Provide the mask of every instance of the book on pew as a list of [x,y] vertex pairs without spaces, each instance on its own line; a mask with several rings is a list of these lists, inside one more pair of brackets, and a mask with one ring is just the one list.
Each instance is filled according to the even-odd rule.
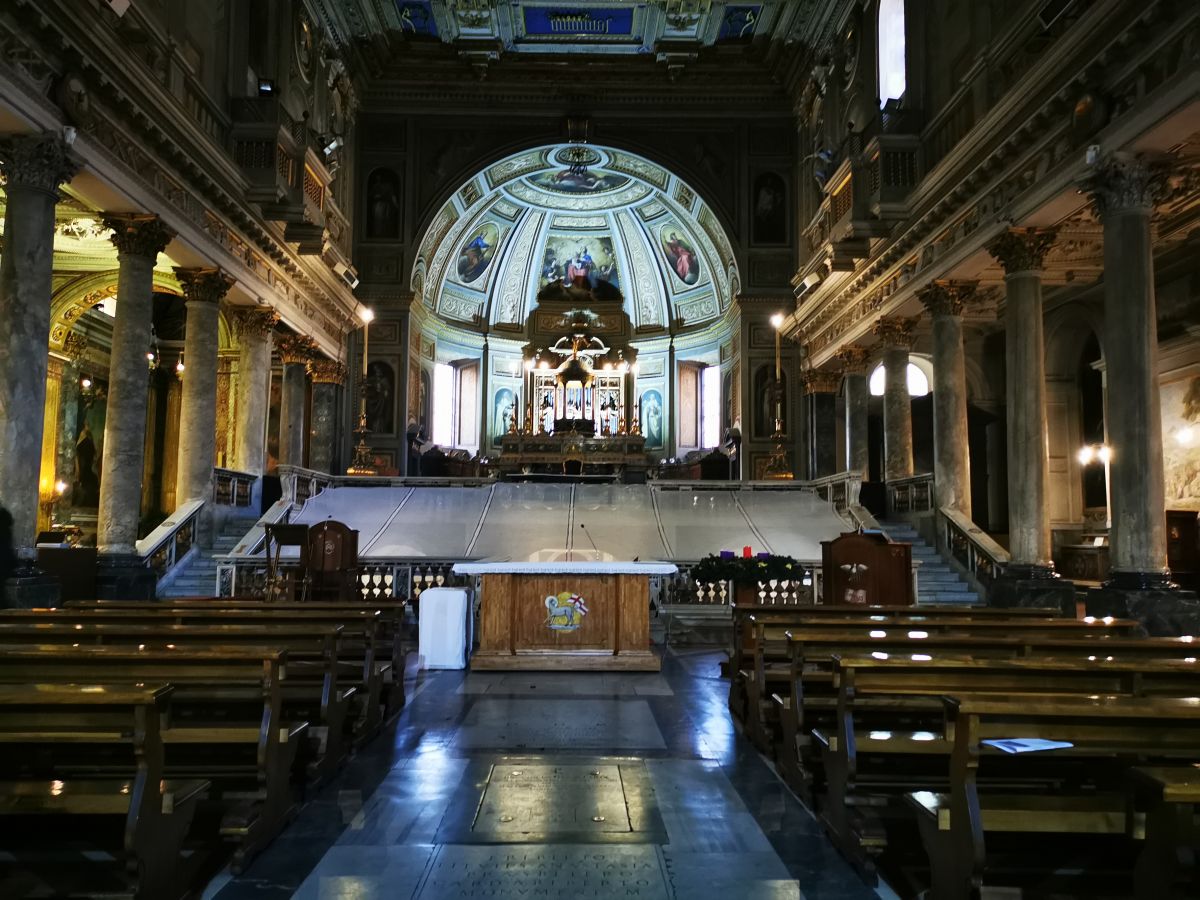
[[1045,739],[1025,738],[1012,738],[1010,739],[993,739],[981,741],[984,745],[996,748],[1010,754],[1014,754],[1070,748],[1074,746],[1071,742],[1049,740]]

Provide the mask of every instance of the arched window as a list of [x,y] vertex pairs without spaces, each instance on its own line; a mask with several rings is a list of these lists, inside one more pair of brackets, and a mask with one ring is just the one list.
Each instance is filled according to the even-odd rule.
[[879,0],[877,43],[878,51],[878,90],[881,109],[890,100],[899,100],[904,94],[906,87],[905,16],[905,0]]
[[[907,383],[910,396],[915,397],[922,397],[929,393],[929,380],[925,372],[917,365],[910,361],[907,368]],[[884,366],[880,363],[871,373],[868,385],[871,396],[884,396],[886,376]]]

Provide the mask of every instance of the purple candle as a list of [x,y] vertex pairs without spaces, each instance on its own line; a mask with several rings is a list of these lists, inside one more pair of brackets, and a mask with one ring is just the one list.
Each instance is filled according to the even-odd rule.
[[720,559],[730,559],[734,558],[734,552],[731,550],[720,550]]

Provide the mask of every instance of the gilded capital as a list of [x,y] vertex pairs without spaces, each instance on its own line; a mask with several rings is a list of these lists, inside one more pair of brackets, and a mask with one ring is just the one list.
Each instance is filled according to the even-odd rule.
[[802,373],[803,384],[805,394],[834,393],[839,392],[842,376],[842,371],[813,369]]
[[240,337],[252,337],[262,339],[269,337],[279,320],[279,316],[277,312],[269,307],[265,308],[248,307],[235,309],[231,315],[235,333]]
[[187,301],[218,304],[225,297],[235,280],[217,268],[175,268],[174,272]]
[[327,384],[340,385],[344,384],[346,375],[346,367],[340,362],[324,358],[315,358],[308,361],[307,370],[314,384]]
[[999,261],[1006,274],[1041,270],[1046,253],[1055,242],[1057,235],[1056,229],[1048,228],[1011,228],[995,239],[987,248],[990,254]]
[[153,262],[175,236],[175,232],[169,228],[156,215],[136,213],[132,214],[119,213],[104,215],[103,220],[105,227],[112,229],[111,241],[116,248],[119,256],[126,254],[148,258]]
[[54,134],[43,133],[31,135],[15,135],[0,139],[0,164],[9,188],[21,186],[56,194],[61,185],[70,181],[80,166],[60,137]]
[[961,316],[965,306],[974,298],[979,282],[971,281],[935,281],[917,292],[917,297],[933,316],[947,315],[952,316]]
[[1168,188],[1169,163],[1166,159],[1129,154],[1108,154],[1100,159],[1083,183],[1083,189],[1088,193],[1101,217],[1111,213],[1127,211],[1149,211],[1166,196]]
[[275,342],[282,362],[286,364],[305,364],[317,354],[318,350],[315,340],[310,337],[302,335],[286,335],[278,338]]
[[879,337],[882,345],[887,348],[911,349],[914,339],[913,329],[918,321],[916,317],[882,317],[875,324],[873,331],[875,335]]
[[870,355],[869,349],[860,345],[852,344],[840,350],[835,357],[844,374],[851,375],[857,375],[866,374],[867,368],[867,362]]

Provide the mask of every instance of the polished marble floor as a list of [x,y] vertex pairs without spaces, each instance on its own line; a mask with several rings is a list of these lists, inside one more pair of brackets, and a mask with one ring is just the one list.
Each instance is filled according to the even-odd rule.
[[220,876],[206,889],[205,900],[272,900],[293,897],[309,900],[415,900],[629,898],[659,900],[696,898],[866,900],[880,895],[864,886],[822,835],[819,827],[754,748],[734,731],[726,706],[727,683],[719,679],[720,653],[670,650],[661,674],[411,672],[410,702],[396,726],[359,753],[335,781],[312,796],[291,826],[240,877]]

